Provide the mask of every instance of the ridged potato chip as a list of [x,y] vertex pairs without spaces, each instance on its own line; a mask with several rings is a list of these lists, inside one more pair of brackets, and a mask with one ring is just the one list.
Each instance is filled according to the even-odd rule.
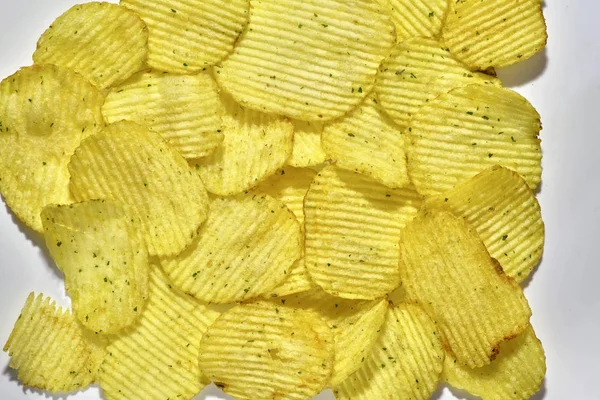
[[148,256],[146,246],[139,230],[139,222],[133,223],[131,213],[119,204],[111,201],[100,200],[61,206],[50,205],[44,208],[42,215],[46,245],[56,264],[65,276],[65,288],[72,300],[73,311],[81,324],[94,332],[106,334],[114,333],[132,324],[136,320],[144,306],[148,295]]
[[0,190],[8,206],[26,225],[39,232],[43,230],[40,214],[45,205],[71,203],[72,199],[69,189],[69,175],[67,164],[75,149],[85,137],[103,126],[101,107],[104,100],[103,96],[94,86],[72,71],[52,65],[24,67],[0,83]]
[[296,119],[308,121],[323,121],[341,116],[362,101],[373,85],[377,68],[395,41],[393,22],[374,1],[359,0],[349,3],[343,0],[308,0],[300,2],[283,2],[275,0],[251,0],[249,25],[237,44],[233,53],[217,70],[218,83],[243,105],[264,112],[282,114]]
[[426,400],[433,394],[440,379],[444,360],[444,350],[437,326],[420,307],[412,304],[401,304],[389,308],[379,336],[369,355],[364,359],[359,370],[333,389],[338,400],[405,399]]
[[38,40],[37,48],[33,55],[34,64],[52,64],[69,68],[82,75],[100,89],[106,89],[123,81],[144,67],[148,52],[148,28],[138,15],[124,7],[106,2],[90,2],[73,6],[54,21]]
[[168,256],[177,254],[190,244],[197,234],[200,224],[206,219],[208,204],[208,197],[202,182],[179,153],[168,145],[159,135],[138,124],[126,120],[110,125],[100,132],[84,140],[72,156],[68,166],[71,175],[70,188],[75,200],[82,201],[96,199],[113,199],[129,206],[141,220],[141,228],[150,255]]
[[107,354],[100,368],[99,381],[104,394],[108,400],[135,399],[160,400],[181,398],[188,399],[193,397],[209,382],[200,372],[197,361],[200,339],[207,328],[215,321],[219,313],[174,288],[155,264],[150,273],[149,298],[146,306],[142,311],[136,325],[116,335],[107,348]]
[[417,214],[421,204],[421,197],[410,187],[399,189],[391,189],[365,176],[333,166],[329,166],[320,171],[311,185],[304,201],[305,221],[305,264],[313,281],[327,292],[335,296],[352,299],[374,299],[379,298],[392,291],[400,284],[400,276],[398,268],[399,256],[398,241],[405,224]]
[[65,393],[86,387],[97,380],[98,369],[105,353],[105,342],[97,336],[81,327],[71,312],[56,306],[55,302],[41,294],[30,293],[6,344],[3,349],[11,358],[9,366],[17,371],[18,379],[23,385],[55,393]]
[[327,386],[333,363],[333,339],[329,326],[313,311],[298,309],[267,301],[259,301],[235,306],[221,315],[203,336],[200,345],[199,365],[202,372],[226,393],[240,400],[271,399],[294,399],[303,400],[313,397]]
[[185,158],[200,158],[211,154],[223,141],[221,116],[223,112],[216,83],[207,72],[194,75],[174,75],[153,71],[142,71],[127,81],[111,90],[108,94],[102,109],[105,120],[110,123],[126,120],[136,122],[147,127],[152,131],[158,133]]
[[448,11],[449,4],[449,0],[376,0],[391,16],[396,28],[397,42],[401,42],[412,37],[435,37],[439,36],[440,32]]
[[461,365],[473,368],[489,364],[497,356],[501,342],[516,337],[528,327],[531,311],[521,288],[513,279],[505,275],[497,261],[491,258],[477,234],[463,219],[441,210],[426,210],[406,226],[400,243],[401,255],[401,277],[407,300],[418,302],[436,321],[445,341],[445,345]]
[[429,208],[440,208],[449,210],[462,217],[475,228],[491,256],[498,261],[507,275],[520,282],[526,279],[541,259],[544,242],[544,226],[538,201],[525,181],[515,172],[501,166],[494,166],[484,171],[467,181],[460,183],[452,190],[441,195],[428,198],[426,203]]
[[460,182],[471,178],[481,171],[494,165],[500,165],[511,169],[520,174],[534,191],[541,179],[541,154],[539,134],[541,127],[540,116],[527,100],[514,91],[489,85],[470,85],[455,89],[431,101],[414,115],[408,132],[411,144],[408,150],[408,169],[410,178],[419,193],[426,195],[440,195],[456,186]]
[[303,167],[316,166],[322,163],[326,160],[326,155],[322,147],[321,140],[321,136],[323,129],[323,123],[316,121],[305,121],[293,120],[294,130],[294,141],[292,153],[287,162],[288,165],[296,167]]

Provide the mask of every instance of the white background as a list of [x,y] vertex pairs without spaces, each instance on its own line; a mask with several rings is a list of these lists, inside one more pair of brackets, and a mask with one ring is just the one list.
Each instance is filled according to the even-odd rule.
[[[600,270],[597,260],[600,249],[600,130],[597,125],[600,114],[600,2],[596,0],[546,0],[544,11],[548,26],[549,44],[545,52],[521,64],[498,72],[506,86],[514,88],[529,99],[542,115],[543,180],[539,197],[546,226],[546,243],[542,263],[525,290],[533,311],[532,322],[546,350],[548,370],[543,390],[534,398],[538,400],[600,399],[597,385],[600,374]],[[4,203],[0,203],[0,345],[5,342],[29,292],[34,290],[51,296],[68,306],[61,275],[49,260],[41,239],[24,227],[7,211]],[[21,66],[29,65],[37,38],[55,18],[78,1],[72,0],[0,0],[0,79],[10,75]],[[0,400],[48,398],[40,393],[23,389],[15,379],[15,375],[7,366],[9,357],[0,353]],[[472,398],[462,393],[445,389],[437,392],[433,399]],[[73,395],[68,399],[99,399],[98,388],[91,388],[84,392]],[[210,395],[200,394],[195,400],[215,399]],[[320,400],[334,398],[330,393]],[[204,392],[218,393],[214,388]]]

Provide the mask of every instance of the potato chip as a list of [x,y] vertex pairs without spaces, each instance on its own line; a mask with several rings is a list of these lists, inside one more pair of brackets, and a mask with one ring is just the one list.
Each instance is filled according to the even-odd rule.
[[408,304],[400,304],[389,309],[379,336],[368,357],[364,358],[360,369],[333,389],[338,400],[403,399],[425,400],[429,398],[436,389],[443,366],[444,358],[444,350],[437,326],[419,306]]
[[107,399],[139,399],[158,400],[182,398],[189,399],[198,393],[209,382],[200,372],[197,361],[200,340],[207,327],[215,321],[219,314],[203,304],[173,288],[158,266],[153,266],[150,273],[149,298],[145,309],[137,311],[142,313],[135,326],[117,334],[108,347],[106,357],[101,365],[99,377],[101,387]]
[[323,132],[322,139],[323,146],[329,158],[335,161],[337,166],[345,169],[352,170],[367,175],[389,187],[395,188],[405,186],[409,183],[406,165],[405,140],[402,130],[385,115],[381,111],[374,96],[369,96],[360,106],[347,115],[326,125]]
[[443,37],[452,54],[474,69],[484,70],[490,67],[504,67],[525,60],[544,48],[547,40],[546,26],[541,6],[541,1],[533,0],[499,0],[486,2],[478,0],[462,0],[458,2],[451,2],[450,10],[442,30]]
[[287,165],[298,167],[305,167],[316,166],[322,163],[327,159],[321,143],[321,135],[323,131],[323,123],[315,121],[305,121],[293,120],[294,130],[294,141],[292,153],[290,157],[287,161]]
[[161,0],[149,2],[144,0],[121,0],[120,4],[138,13],[147,25],[149,30],[148,47],[148,65],[159,70],[184,74],[189,73],[196,73],[226,57],[232,50],[237,39],[247,24],[249,0],[230,0],[226,1],[214,0],[193,1],[185,0]]
[[227,303],[245,300],[265,294],[284,281],[288,270],[301,255],[301,233],[300,226],[293,214],[283,203],[264,194],[242,194],[232,197],[219,197],[210,202],[208,217],[193,243],[177,256],[160,260],[162,265],[172,282],[183,291],[201,300],[216,303]]
[[148,256],[146,247],[139,229],[139,223],[132,223],[132,215],[117,203],[101,200],[62,206],[47,206],[42,212],[42,217],[46,244],[55,262],[65,275],[65,288],[72,300],[74,314],[85,327],[97,333],[114,333],[130,325],[136,320],[146,301],[148,293]]
[[100,364],[105,354],[105,343],[94,334],[83,329],[69,310],[64,310],[43,294],[35,295],[30,293],[6,344],[3,349],[11,358],[9,366],[17,371],[18,379],[23,385],[55,393],[64,393],[83,388],[95,382]]
[[206,219],[208,199],[205,189],[200,179],[189,167],[186,161],[157,134],[140,125],[127,121],[122,121],[109,126],[99,133],[83,141],[72,157],[68,166],[71,174],[70,187],[74,197],[79,201],[103,198],[117,200],[131,207],[141,220],[141,227],[150,255],[175,255],[185,248],[195,237],[201,223]]
[[498,261],[507,275],[520,282],[526,279],[540,260],[544,243],[544,223],[542,219],[539,203],[525,181],[515,172],[503,167],[495,166],[484,171],[467,181],[460,183],[452,190],[442,195],[432,197],[427,200],[427,207],[447,209],[462,217],[475,228],[491,256]]
[[239,400],[270,399],[296,399],[301,400],[311,398],[325,388],[329,379],[333,363],[333,339],[329,327],[315,312],[293,308],[267,301],[260,301],[235,306],[221,315],[203,336],[200,345],[199,365],[202,372],[226,393]]
[[500,344],[507,339],[514,338],[527,328],[531,314],[528,303],[519,285],[511,278],[505,275],[497,261],[491,258],[477,234],[463,219],[441,210],[427,210],[407,225],[400,242],[401,256],[401,279],[406,292],[407,299],[419,302],[436,321],[445,339],[445,344],[461,365],[473,368],[489,364],[498,354]]
[[449,4],[448,0],[376,0],[391,16],[396,28],[397,42],[401,42],[412,37],[436,37],[439,35],[447,13]]
[[129,120],[146,126],[152,131],[158,133],[185,158],[200,158],[211,154],[223,141],[221,118],[222,111],[216,82],[206,72],[195,75],[174,75],[152,71],[146,71],[138,73],[126,82],[116,87],[108,94],[102,109],[103,115],[107,122],[112,123],[122,120]]
[[516,338],[501,344],[499,356],[489,365],[474,369],[462,366],[448,354],[446,358],[443,373],[443,379],[456,388],[463,389],[486,400],[526,400],[539,391],[546,371],[546,360],[543,347],[531,326]]
[[399,254],[398,242],[404,225],[415,216],[421,206],[421,197],[410,187],[399,189],[390,189],[368,177],[333,166],[329,166],[320,171],[310,187],[305,200],[305,264],[313,281],[327,292],[335,296],[353,299],[376,299],[394,290],[401,283],[398,268]]
[[360,0],[349,3],[343,0],[308,0],[300,2],[283,2],[276,0],[251,0],[250,23],[231,56],[216,70],[218,83],[243,105],[264,112],[275,113],[306,121],[323,121],[339,117],[360,103],[373,86],[375,74],[382,59],[386,56],[395,40],[394,27],[391,20],[374,1]]
[[82,75],[100,89],[109,88],[125,80],[144,66],[148,52],[148,28],[137,14],[121,6],[104,2],[92,2],[73,6],[54,21],[38,40],[37,48],[33,55],[34,64],[52,64],[69,68]]
[[424,195],[440,195],[456,186],[460,182],[471,178],[481,171],[494,165],[500,165],[511,169],[519,173],[534,191],[541,179],[541,154],[539,134],[541,129],[540,116],[527,100],[512,90],[492,86],[472,85],[455,89],[430,102],[414,115],[409,132],[411,143],[408,153],[408,167],[409,175],[418,192]]
[[80,76],[66,69],[50,65],[23,68],[0,83],[0,190],[8,206],[23,222],[36,231],[42,231],[42,224],[40,214],[45,205],[56,203],[68,203],[72,201],[69,191],[69,175],[67,164],[73,152],[83,138],[103,125],[101,107],[104,100],[102,94],[92,85]]

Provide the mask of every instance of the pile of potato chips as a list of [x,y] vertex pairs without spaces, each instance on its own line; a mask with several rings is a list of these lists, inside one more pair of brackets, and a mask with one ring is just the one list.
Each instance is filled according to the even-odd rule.
[[0,83],[0,190],[8,206],[26,225],[43,234],[50,253],[63,274],[73,310],[63,310],[46,296],[30,294],[5,346],[22,384],[55,393],[71,392],[97,382],[107,399],[190,399],[211,381],[236,399],[307,399],[330,387],[338,399],[427,399],[443,381],[485,399],[527,399],[540,389],[546,369],[544,350],[529,322],[532,312],[519,284],[528,278],[541,258],[545,230],[535,192],[541,180],[540,116],[528,101],[503,85],[493,69],[523,61],[544,48],[547,36],[540,0],[230,0],[122,0],[120,5],[96,2],[74,6],[57,19],[39,39],[32,66],[23,68]]

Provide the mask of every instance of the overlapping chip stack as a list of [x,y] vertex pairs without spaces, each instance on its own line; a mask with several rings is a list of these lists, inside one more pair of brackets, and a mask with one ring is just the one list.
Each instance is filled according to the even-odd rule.
[[94,2],[73,6],[41,36],[31,65],[0,82],[0,190],[8,206],[23,223],[43,234],[50,253],[64,276],[73,311],[58,309],[48,297],[30,295],[4,348],[23,385],[63,394],[99,382],[106,399],[190,399],[211,382],[236,399],[307,399],[330,387],[338,399],[428,399],[443,382],[486,399],[527,399],[539,390],[546,370],[544,350],[530,323],[531,309],[519,283],[532,274],[542,255],[545,228],[534,192],[541,182],[540,116],[526,99],[503,85],[493,69],[526,60],[545,47],[546,33],[540,2],[533,0],[363,0],[275,1],[271,0],[201,1],[162,0],[154,2],[123,0],[120,5]]

